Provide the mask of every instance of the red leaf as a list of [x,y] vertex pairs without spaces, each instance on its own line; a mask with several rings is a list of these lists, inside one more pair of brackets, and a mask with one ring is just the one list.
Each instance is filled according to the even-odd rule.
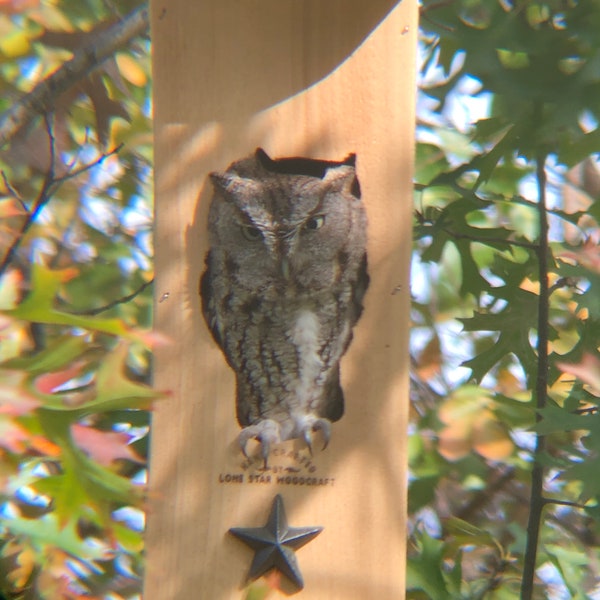
[[[15,216],[21,217],[26,215],[26,210],[22,204],[14,197],[8,196],[0,199],[0,218],[5,219]],[[3,195],[6,193],[4,190],[0,190]]]
[[579,363],[569,363],[559,362],[556,366],[564,372],[571,374],[578,378],[583,382],[589,385],[595,395],[600,395],[600,358],[589,353],[585,353]]
[[15,454],[22,454],[26,449],[26,443],[29,439],[30,435],[26,429],[11,420],[0,420],[0,446]]
[[163,333],[156,330],[150,330],[148,331],[142,331],[138,332],[139,337],[144,344],[148,347],[152,349],[161,348],[173,344],[174,339]]
[[100,464],[106,466],[110,465],[115,459],[125,459],[140,463],[144,462],[128,444],[131,438],[127,433],[109,431],[107,432],[99,430],[79,424],[75,424],[71,426],[71,434],[76,444]]
[[434,335],[417,358],[417,364],[416,366],[417,372],[420,378],[426,381],[431,379],[440,373],[442,361],[440,341],[437,335]]
[[13,371],[2,371],[0,374],[0,414],[15,416],[21,416],[32,412],[42,403],[29,393],[22,387],[24,380],[24,373]]
[[66,369],[59,371],[44,374],[37,377],[35,381],[35,388],[40,392],[44,394],[52,394],[58,388],[77,376],[81,374],[82,368],[85,364],[82,362],[75,362]]
[[0,0],[0,12],[8,14],[17,14],[36,7],[40,4],[40,0]]
[[590,237],[578,251],[565,251],[560,254],[561,257],[567,258],[575,261],[585,268],[595,273],[600,274],[600,246],[598,245],[598,241]]

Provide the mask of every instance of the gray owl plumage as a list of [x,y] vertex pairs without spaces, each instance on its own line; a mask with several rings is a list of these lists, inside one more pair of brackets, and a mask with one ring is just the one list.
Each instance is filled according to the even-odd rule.
[[237,418],[242,430],[238,439],[244,454],[248,440],[255,437],[261,444],[265,466],[272,444],[301,437],[311,450],[313,432],[321,431],[326,446],[330,438],[331,423],[341,418],[345,403],[339,380],[339,363],[352,338],[352,329],[361,314],[363,297],[368,285],[366,253],[366,215],[361,201],[354,154],[339,162],[295,158],[271,159],[261,148],[251,157],[235,162],[224,172],[211,173],[214,192],[209,211],[209,250],[200,286],[204,316],[213,336],[237,377]]

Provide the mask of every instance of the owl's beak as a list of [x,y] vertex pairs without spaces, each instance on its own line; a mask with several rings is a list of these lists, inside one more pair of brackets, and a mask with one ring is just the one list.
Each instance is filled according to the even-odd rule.
[[283,258],[282,256],[280,263],[281,273],[283,277],[286,281],[289,280],[290,274],[290,269],[289,262],[288,258],[284,256]]

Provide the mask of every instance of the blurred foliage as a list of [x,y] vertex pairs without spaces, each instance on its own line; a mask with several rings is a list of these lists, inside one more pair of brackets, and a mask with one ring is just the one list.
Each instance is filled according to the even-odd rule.
[[[600,310],[600,172],[593,157],[600,149],[600,3],[596,0],[561,0],[514,2],[502,0],[423,1],[421,7],[419,121],[417,125],[416,214],[412,285],[413,409],[409,442],[411,538],[408,573],[409,598],[503,599],[522,598],[600,598],[600,524],[598,471],[600,467]],[[520,591],[526,562],[527,519],[536,502],[543,507],[533,594]],[[544,468],[543,495],[530,486],[533,462]],[[544,370],[537,343],[548,336],[548,368]],[[546,305],[549,319],[538,327],[538,313]],[[546,279],[549,289],[548,299],[540,292]],[[539,199],[548,203],[547,218]],[[539,254],[548,260],[546,273]]]
[[[53,114],[35,117],[0,153],[0,595],[13,599],[139,598],[149,405],[160,395],[149,387],[149,348],[160,340],[151,332],[152,237],[150,61],[148,38],[138,37],[86,77],[76,80],[69,90],[55,98]],[[8,0],[0,2],[0,114],[94,40],[94,34],[123,19],[140,2],[91,0]]]

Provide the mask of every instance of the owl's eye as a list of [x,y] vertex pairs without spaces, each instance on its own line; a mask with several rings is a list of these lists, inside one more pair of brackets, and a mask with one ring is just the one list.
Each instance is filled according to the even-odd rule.
[[307,230],[316,230],[320,229],[323,225],[325,221],[325,215],[317,215],[310,218],[305,224],[304,228]]
[[262,235],[261,231],[257,228],[250,226],[241,226],[241,230],[243,237],[249,241],[258,241],[262,239]]

